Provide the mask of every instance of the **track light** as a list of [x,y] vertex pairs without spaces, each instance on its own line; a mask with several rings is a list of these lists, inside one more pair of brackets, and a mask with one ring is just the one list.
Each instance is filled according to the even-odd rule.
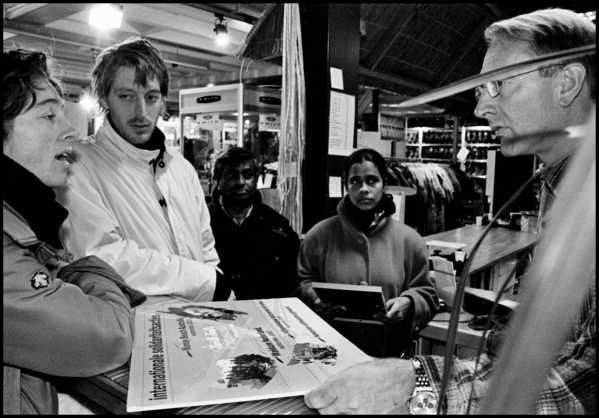
[[227,46],[230,40],[226,23],[223,16],[219,14],[215,14],[215,18],[216,16],[214,31],[216,35],[215,38],[216,43],[220,46]]

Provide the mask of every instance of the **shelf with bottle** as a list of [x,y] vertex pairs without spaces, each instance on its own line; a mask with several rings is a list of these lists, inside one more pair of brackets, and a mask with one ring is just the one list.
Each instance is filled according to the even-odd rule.
[[499,139],[495,137],[495,136],[490,127],[486,126],[462,126],[462,144],[475,145],[473,144],[495,145],[499,145],[500,143]]
[[379,114],[379,119],[378,117],[379,124],[378,128],[380,133],[380,138],[383,140],[391,140],[400,141],[407,140],[406,123],[404,117],[400,117],[391,115]]

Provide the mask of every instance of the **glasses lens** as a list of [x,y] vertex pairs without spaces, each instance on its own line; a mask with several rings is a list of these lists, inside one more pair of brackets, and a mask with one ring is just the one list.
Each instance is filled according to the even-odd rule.
[[476,102],[478,102],[479,101],[482,94],[482,86],[479,86],[474,89],[474,94]]
[[490,97],[494,98],[498,96],[500,92],[501,82],[502,81],[493,81],[485,84],[488,93]]

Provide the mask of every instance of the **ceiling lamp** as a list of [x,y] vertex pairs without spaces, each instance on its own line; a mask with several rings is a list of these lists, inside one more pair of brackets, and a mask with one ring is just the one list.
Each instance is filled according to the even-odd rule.
[[120,28],[122,22],[123,14],[122,6],[117,6],[110,4],[96,4],[91,9],[89,19],[89,24],[94,27],[104,30]]
[[84,92],[81,96],[79,102],[80,106],[87,112],[91,112],[95,107],[96,105],[96,101],[86,92]]
[[215,24],[214,31],[216,35],[215,38],[216,43],[220,46],[225,46],[229,44],[230,39],[227,28],[226,23],[223,16],[219,14],[215,14],[216,19]]

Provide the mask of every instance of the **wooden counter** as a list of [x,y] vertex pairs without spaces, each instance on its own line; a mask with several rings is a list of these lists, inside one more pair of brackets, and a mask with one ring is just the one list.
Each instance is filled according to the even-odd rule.
[[[111,413],[121,415],[126,413],[126,404],[129,375],[129,365],[127,364],[119,368],[95,377],[76,379],[64,379],[64,385],[68,385],[69,389],[100,406]],[[167,409],[143,412],[140,414],[173,414],[182,415],[221,414],[259,415],[264,414],[287,415],[315,415],[317,411],[310,409],[305,405],[303,396],[294,396],[294,397],[271,399],[264,400],[210,405],[173,409]]]
[[[474,257],[469,274],[473,274],[483,270],[499,262],[533,246],[536,242],[538,238],[538,234],[531,232],[524,232],[501,227],[492,227],[483,240]],[[468,225],[459,228],[431,235],[425,237],[425,241],[436,240],[463,243],[467,245],[466,250],[467,257],[469,256],[475,243],[483,232],[485,226]]]

